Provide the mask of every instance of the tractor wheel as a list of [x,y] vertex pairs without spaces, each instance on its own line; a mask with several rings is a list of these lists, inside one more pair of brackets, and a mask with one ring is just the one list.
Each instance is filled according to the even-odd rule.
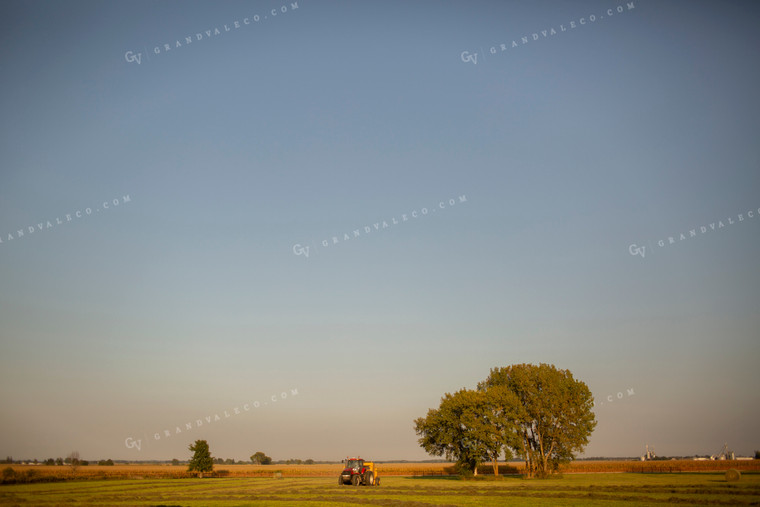
[[358,474],[354,474],[356,475],[352,475],[351,482],[354,486],[358,486],[360,483],[360,478]]
[[376,477],[374,481],[374,485],[377,486],[381,485],[380,484],[380,477]]
[[369,471],[365,473],[364,479],[364,483],[365,485],[370,486],[374,485],[374,474],[370,471]]

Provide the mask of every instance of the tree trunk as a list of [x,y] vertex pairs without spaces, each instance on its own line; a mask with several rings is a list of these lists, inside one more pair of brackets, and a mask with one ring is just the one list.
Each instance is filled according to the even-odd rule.
[[493,461],[493,466],[494,476],[498,476],[499,474],[498,465],[498,461],[495,457]]
[[539,458],[538,469],[539,477],[543,477],[546,476],[546,470],[547,458],[543,444],[543,440],[542,436],[538,433],[539,454]]
[[527,458],[529,466],[529,477],[534,477],[537,471],[538,467],[538,462],[536,455],[536,451],[534,448],[536,440],[535,432],[533,429],[525,430],[525,437],[527,444]]

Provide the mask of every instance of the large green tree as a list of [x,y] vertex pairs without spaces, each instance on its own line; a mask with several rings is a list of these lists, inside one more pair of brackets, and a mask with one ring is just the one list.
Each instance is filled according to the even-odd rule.
[[452,394],[447,393],[442,397],[439,409],[430,409],[426,417],[415,420],[415,430],[420,437],[418,441],[423,448],[431,455],[444,456],[449,460],[456,460],[458,466],[477,474],[477,465],[486,459],[486,452],[478,439],[472,423],[476,418],[477,405],[481,394],[473,391],[462,389]]
[[500,368],[494,368],[486,380],[478,384],[478,390],[461,389],[453,394],[445,393],[438,409],[430,409],[426,417],[415,419],[415,430],[420,437],[418,441],[429,454],[443,456],[450,460],[456,460],[459,467],[477,473],[477,466],[486,461],[492,461],[495,475],[498,475],[498,460],[503,455],[507,461],[515,454],[525,459],[528,475],[544,476],[573,458],[574,453],[582,451],[597,422],[592,411],[593,398],[586,384],[573,378],[571,373],[546,364],[534,365],[523,364]]
[[572,460],[575,453],[581,452],[587,444],[596,423],[593,407],[593,396],[585,383],[575,379],[570,371],[560,369],[548,364],[520,364],[491,370],[489,377],[478,385],[478,389],[485,392],[498,387],[512,392],[518,398],[521,409],[515,413],[519,427],[520,444],[514,449],[526,462],[529,475],[544,476],[556,469],[560,464]]
[[477,466],[486,461],[493,462],[494,472],[498,476],[498,460],[503,453],[508,460],[511,456],[510,447],[518,441],[518,429],[514,424],[517,399],[505,389],[496,388],[488,391],[478,391],[462,389],[452,394],[445,394],[438,409],[430,409],[426,417],[415,420],[415,430],[420,437],[418,442],[431,455],[445,456],[448,460],[456,460],[458,466],[477,475]]
[[194,453],[189,462],[188,471],[198,471],[201,478],[203,477],[203,473],[213,471],[213,459],[210,452],[208,443],[204,440],[196,440],[195,443],[190,445],[188,449]]

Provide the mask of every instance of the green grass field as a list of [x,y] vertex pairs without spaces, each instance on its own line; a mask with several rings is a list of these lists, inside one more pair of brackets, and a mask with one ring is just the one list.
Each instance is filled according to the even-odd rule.
[[543,480],[531,480],[518,477],[507,477],[496,480],[462,480],[452,477],[383,477],[380,487],[338,486],[337,478],[251,478],[94,480],[0,486],[0,505],[122,505],[211,506],[274,505],[279,506],[305,504],[312,506],[343,505],[430,505],[483,506],[509,505],[522,506],[591,505],[618,506],[674,504],[689,505],[760,505],[760,473],[744,473],[738,482],[726,482],[724,473],[642,474],[577,474]]

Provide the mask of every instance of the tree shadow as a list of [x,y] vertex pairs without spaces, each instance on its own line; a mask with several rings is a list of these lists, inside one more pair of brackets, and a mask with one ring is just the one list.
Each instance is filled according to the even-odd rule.
[[420,475],[418,476],[409,476],[404,478],[418,480],[439,480],[458,481],[463,479],[460,476],[456,475],[443,475],[445,476],[437,475]]

